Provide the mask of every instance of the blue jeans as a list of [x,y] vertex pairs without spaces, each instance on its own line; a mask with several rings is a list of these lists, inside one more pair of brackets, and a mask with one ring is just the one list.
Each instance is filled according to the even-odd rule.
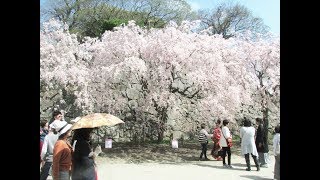
[[70,180],[70,172],[68,171],[59,171],[59,180]]
[[47,162],[47,160],[41,169],[40,178],[40,180],[46,180],[49,174],[49,171],[52,164],[52,162]]

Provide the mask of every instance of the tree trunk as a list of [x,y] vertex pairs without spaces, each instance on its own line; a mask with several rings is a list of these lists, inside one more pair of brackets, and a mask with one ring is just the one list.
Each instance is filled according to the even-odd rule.
[[145,125],[143,123],[142,134],[142,142],[145,143],[146,135],[145,129]]
[[265,143],[268,144],[268,138],[269,140],[268,136],[269,132],[268,134],[269,130],[268,131],[269,127],[269,109],[268,107],[264,107],[263,110],[263,125],[264,129],[263,127],[264,132],[263,132],[265,136],[264,135],[265,139]]
[[157,124],[158,137],[157,142],[160,143],[163,141],[164,137],[164,133],[166,129],[165,130],[165,125],[167,121],[168,116],[167,113],[168,106],[166,107],[160,107],[156,106],[156,109],[158,113],[159,122]]
[[161,143],[163,141],[164,135],[164,125],[165,123],[162,119],[158,124],[158,141],[157,139],[158,143]]
[[161,129],[158,133],[158,141],[157,139],[158,143],[161,143],[163,141],[164,135],[164,131],[161,131]]

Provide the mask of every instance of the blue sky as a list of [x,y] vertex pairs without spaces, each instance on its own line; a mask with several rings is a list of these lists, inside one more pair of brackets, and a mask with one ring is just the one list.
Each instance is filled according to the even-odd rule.
[[[251,11],[254,16],[262,18],[265,24],[270,27],[270,31],[274,33],[279,35],[280,33],[280,0],[228,0],[231,1],[238,2],[243,5],[247,7]],[[191,6],[194,10],[203,9],[212,9],[216,3],[227,1],[225,0],[186,0]]]

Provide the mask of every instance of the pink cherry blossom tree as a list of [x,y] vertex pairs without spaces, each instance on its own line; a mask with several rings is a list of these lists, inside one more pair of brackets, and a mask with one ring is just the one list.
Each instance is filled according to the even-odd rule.
[[[65,91],[74,98],[73,106],[81,109],[82,113],[97,112],[107,112],[118,116],[134,126],[138,127],[133,130],[134,137],[141,137],[143,142],[146,138],[162,140],[167,130],[176,130],[186,132],[196,132],[199,124],[203,122],[212,123],[213,118],[229,118],[232,122],[244,104],[254,104],[259,96],[253,96],[258,93],[262,99],[272,96],[262,96],[262,90],[269,90],[275,87],[273,83],[277,83],[277,64],[279,60],[279,47],[276,41],[268,41],[261,39],[248,40],[241,37],[225,39],[218,35],[210,35],[205,31],[197,32],[197,22],[184,22],[179,26],[172,22],[166,27],[162,29],[143,29],[135,25],[135,21],[131,21],[126,25],[121,26],[112,31],[106,31],[101,38],[87,38],[79,44],[75,35],[69,33],[67,28],[55,21],[50,21],[41,33],[41,78],[40,76],[42,92],[58,92]],[[263,79],[263,88],[260,83],[257,71],[271,77],[267,80]],[[59,101],[65,101],[63,95]],[[41,96],[42,101],[47,97]],[[271,97],[277,97],[276,93]]]
[[[91,95],[88,91],[89,69],[87,65],[92,57],[89,52],[86,51],[85,44],[80,44],[75,35],[68,32],[68,27],[64,25],[60,22],[52,19],[48,22],[44,23],[44,27],[40,33],[40,103],[43,105],[41,110],[52,109],[54,104],[61,105],[67,105],[66,110],[69,109],[71,104],[66,104],[67,98],[65,97],[74,95],[75,105],[81,108],[85,112],[89,112],[92,108],[90,100]],[[52,99],[58,95],[59,97],[52,105],[45,102]]]
[[269,127],[270,115],[272,116],[272,119],[277,119],[276,123],[279,122],[280,114],[280,41],[279,37],[270,36],[268,39],[259,37],[257,37],[253,40],[248,40],[249,34],[244,37],[239,38],[239,47],[242,47],[242,51],[245,55],[245,64],[246,70],[251,87],[253,103],[250,105],[260,110],[260,113],[255,117],[262,117],[264,120],[264,126],[266,130],[265,132],[267,136]]

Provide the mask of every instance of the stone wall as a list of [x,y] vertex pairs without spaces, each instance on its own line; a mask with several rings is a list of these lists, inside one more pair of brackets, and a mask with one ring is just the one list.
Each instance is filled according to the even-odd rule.
[[[105,127],[99,128],[99,132],[100,142],[101,140],[104,142],[106,138],[111,138],[116,142],[136,142],[141,143],[145,141],[156,141],[157,139],[157,132],[155,128],[149,127],[140,124],[136,124],[129,122],[124,123],[126,124],[122,124],[111,127]],[[175,131],[168,128],[168,129],[164,134],[164,140],[178,139],[189,140],[193,138],[195,133],[187,132]],[[97,136],[93,137],[97,139]]]
[[[125,124],[122,124],[111,127],[107,127],[99,128],[99,133],[100,141],[104,142],[106,138],[112,138],[116,142],[133,142],[142,143],[145,141],[157,141],[157,132],[155,128],[143,126],[142,124],[130,122],[126,122]],[[198,140],[198,132],[184,132],[177,130],[173,130],[169,128],[164,132],[164,140],[178,139],[181,140]],[[239,136],[239,131],[241,127],[240,121],[236,122],[232,122],[229,124],[229,128],[233,135]],[[207,128],[208,133],[212,133],[213,125],[209,124]],[[271,124],[277,124],[272,122]],[[97,138],[97,136],[94,137]]]

